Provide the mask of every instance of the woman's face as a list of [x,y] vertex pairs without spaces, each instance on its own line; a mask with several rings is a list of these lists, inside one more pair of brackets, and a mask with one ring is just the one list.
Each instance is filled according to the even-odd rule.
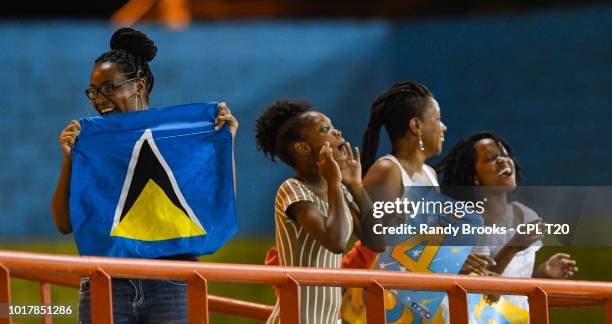
[[421,126],[424,151],[427,157],[433,156],[441,154],[444,140],[444,134],[447,129],[446,125],[442,122],[440,108],[437,101],[433,98],[429,97],[427,100],[426,108],[423,115],[420,119],[422,122]]
[[301,118],[309,118],[309,125],[304,130],[305,140],[310,146],[315,159],[318,159],[320,151],[325,142],[329,142],[331,147],[333,150],[333,156],[341,169],[344,168],[347,158],[347,156],[343,146],[347,144],[340,130],[334,128],[329,118],[320,112],[311,111],[313,112],[308,112]]
[[476,163],[475,167],[476,173],[476,177],[475,181],[477,185],[485,186],[508,187],[514,189],[516,186],[516,179],[515,166],[513,161],[509,156],[507,150],[502,146],[490,138],[484,138],[475,143],[476,159]]
[[[96,64],[91,74],[90,87],[94,89],[95,98],[91,100],[94,107],[101,115],[105,115],[113,113],[128,112],[145,109],[142,96],[143,95],[138,93],[139,89],[138,84],[142,83],[142,79],[135,79],[130,81],[121,73],[117,64],[108,62]],[[102,88],[106,88],[112,94],[104,94]],[[140,84],[141,89],[143,84]]]

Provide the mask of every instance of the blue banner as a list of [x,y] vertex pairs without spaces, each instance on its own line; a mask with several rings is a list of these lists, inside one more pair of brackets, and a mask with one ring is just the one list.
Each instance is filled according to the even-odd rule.
[[80,255],[144,258],[153,258],[182,254],[202,255],[212,253],[228,241],[237,232],[237,223],[232,168],[232,137],[227,127],[214,131],[214,121],[217,114],[217,102],[210,102],[152,109],[141,112],[126,113],[80,119],[81,131],[72,153],[72,169],[70,189],[70,212],[73,231]]

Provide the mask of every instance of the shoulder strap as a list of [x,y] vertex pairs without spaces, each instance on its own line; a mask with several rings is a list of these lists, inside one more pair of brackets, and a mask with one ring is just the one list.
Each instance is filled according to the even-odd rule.
[[439,184],[436,177],[429,168],[428,166],[424,165],[423,168],[424,171],[427,176],[434,187],[439,187]]
[[401,164],[397,159],[396,157],[390,154],[383,156],[378,160],[382,159],[386,159],[391,161],[397,165],[400,170],[402,177],[402,183],[403,187],[408,187],[413,185],[412,181],[402,165]]

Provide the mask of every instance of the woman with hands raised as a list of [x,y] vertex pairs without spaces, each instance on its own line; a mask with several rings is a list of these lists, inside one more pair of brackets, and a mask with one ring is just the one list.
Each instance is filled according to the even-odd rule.
[[[340,131],[334,128],[328,117],[314,110],[312,104],[282,100],[275,102],[256,121],[256,140],[258,149],[274,161],[276,157],[294,169],[295,175],[282,183],[276,195],[275,204],[275,230],[279,265],[328,268],[340,268],[343,254],[352,233],[359,235],[362,221],[371,209],[371,203],[362,186],[360,157],[357,147],[354,153]],[[341,301],[341,287],[300,287],[301,323],[337,323]],[[280,317],[278,301],[267,323],[279,323]],[[381,251],[385,247],[373,246],[375,250]]]
[[[153,88],[154,78],[148,63],[156,56],[157,48],[147,35],[131,28],[121,28],[114,33],[110,42],[111,50],[104,53],[96,59],[90,78],[90,87],[84,92],[98,113],[103,116],[116,113],[125,113],[146,110],[149,104],[149,95]],[[128,279],[112,279],[112,303],[114,321],[122,323],[187,323],[186,284],[180,281]],[[59,144],[63,157],[60,173],[51,204],[51,211],[58,231],[64,234],[72,233],[69,204],[72,163],[71,152],[78,138],[81,128],[79,122],[73,119],[60,135]],[[79,297],[79,323],[91,323],[91,302],[89,284],[89,278],[81,278]],[[227,123],[234,139],[239,123],[223,102],[218,107],[219,112],[215,121],[215,130]],[[161,256],[160,259],[196,261],[196,256],[188,254]]]

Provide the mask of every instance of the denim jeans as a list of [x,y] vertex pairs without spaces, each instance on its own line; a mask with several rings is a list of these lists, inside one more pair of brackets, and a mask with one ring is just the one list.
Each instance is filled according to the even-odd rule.
[[[113,279],[112,279],[112,294],[113,322],[117,324],[140,323],[151,323],[170,324],[187,323],[186,283],[182,281],[160,280]],[[89,278],[83,278],[80,285],[79,300],[79,323],[91,323],[91,303]]]

